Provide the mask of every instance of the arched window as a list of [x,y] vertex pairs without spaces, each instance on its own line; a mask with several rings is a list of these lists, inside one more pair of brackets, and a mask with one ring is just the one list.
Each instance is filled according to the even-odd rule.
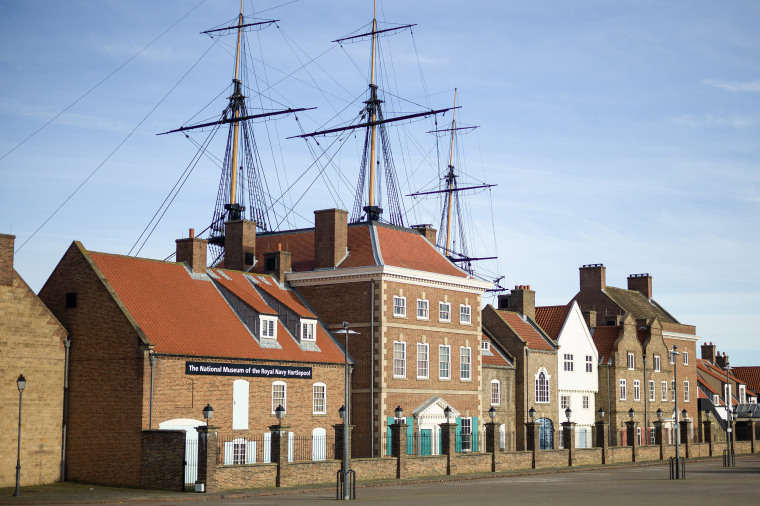
[[233,381],[233,415],[232,426],[233,430],[248,429],[249,427],[249,382],[245,380],[240,379]]
[[491,382],[491,405],[500,405],[500,381],[497,379],[492,379]]
[[326,385],[323,383],[315,383],[313,386],[313,414],[326,414]]
[[279,381],[275,381],[272,385],[272,413],[274,414],[277,407],[280,405],[287,411],[286,398],[286,386],[285,382]]
[[535,377],[535,403],[549,403],[550,396],[549,385],[549,379],[550,377],[547,373],[544,367],[540,368],[538,373]]

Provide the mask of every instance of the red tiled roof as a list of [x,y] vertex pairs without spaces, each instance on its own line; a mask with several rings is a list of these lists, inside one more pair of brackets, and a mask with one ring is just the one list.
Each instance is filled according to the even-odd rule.
[[314,229],[306,230],[281,233],[257,235],[256,240],[256,249],[257,265],[263,264],[264,260],[264,253],[282,250],[292,253],[291,262],[291,267],[294,272],[314,270]]
[[245,301],[255,310],[260,313],[271,315],[277,315],[277,312],[265,302],[250,282],[245,279],[245,274],[241,272],[217,269],[215,270],[209,269],[218,275],[217,281],[223,286]]
[[521,316],[514,312],[503,310],[495,310],[501,317],[515,332],[519,337],[525,341],[529,349],[539,350],[554,351],[555,349],[547,340],[536,331],[532,325],[524,321]]
[[541,328],[551,337],[556,340],[558,339],[562,328],[567,318],[571,305],[566,305],[535,307],[536,315],[536,321]]
[[599,355],[600,360],[606,362],[610,357],[612,353],[614,344],[618,338],[619,332],[619,327],[615,326],[598,326],[594,328],[592,336]]
[[[260,347],[254,338],[211,281],[194,279],[181,264],[99,253],[88,253],[127,310],[159,353],[250,359],[332,363],[343,363],[343,353],[321,326],[317,326],[317,345],[321,351],[306,351],[301,349],[282,324],[278,322],[277,341],[281,349]],[[263,308],[261,297],[243,285],[242,273],[222,271],[233,279],[224,286],[234,287],[235,294],[253,308]]]
[[[697,367],[702,370],[716,378],[722,381],[724,381],[726,377],[726,371],[718,367],[706,360],[702,359],[697,359]],[[744,383],[741,379],[737,377],[732,373],[730,371],[729,376],[729,380],[739,383]]]
[[733,367],[732,369],[735,375],[739,378],[746,384],[748,389],[755,391],[760,390],[760,366],[741,366],[737,367]]
[[[268,275],[255,274],[253,275],[246,275],[255,280],[259,288],[278,300],[298,315],[302,317],[317,319],[316,315],[308,309],[293,291],[284,289],[278,284]],[[245,274],[239,273],[242,277]],[[228,275],[231,273],[227,271]]]
[[394,266],[460,277],[467,277],[466,273],[454,266],[451,262],[438,252],[430,242],[416,231],[401,230],[384,226],[373,226],[377,233],[381,257],[384,265]]
[[494,344],[492,340],[484,333],[482,336],[483,341],[487,341],[491,344],[490,348],[493,355],[484,355],[481,353],[482,357],[482,361],[483,365],[508,366],[512,366],[512,364],[505,358]]

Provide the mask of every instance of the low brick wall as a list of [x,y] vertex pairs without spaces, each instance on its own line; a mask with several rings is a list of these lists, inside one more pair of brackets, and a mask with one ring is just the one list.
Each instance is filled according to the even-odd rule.
[[532,452],[528,451],[522,451],[518,452],[498,452],[496,460],[496,472],[506,471],[530,469],[532,468]]
[[341,468],[341,461],[337,460],[327,460],[323,461],[301,461],[288,463],[286,467],[286,473],[283,480],[283,486],[293,486],[335,482],[337,478],[337,473]]
[[569,450],[541,450],[536,453],[536,463],[535,468],[567,467],[569,459]]
[[751,454],[751,441],[737,441],[733,443],[734,453],[737,454]]
[[[457,455],[456,462],[457,474],[479,473],[490,472],[491,468],[492,457],[491,453],[462,453]],[[445,462],[444,464],[444,475],[445,473]]]
[[582,449],[575,449],[573,455],[573,466],[592,465],[601,465],[602,461],[602,452],[601,448],[586,448]]
[[214,481],[207,483],[206,487],[209,492],[213,491],[272,487],[276,487],[277,464],[273,463],[264,463],[260,464],[238,465],[231,466],[217,465],[214,474]]
[[141,446],[140,481],[139,486],[143,488],[180,491],[184,490],[185,433],[183,430],[144,430],[141,435]]
[[[442,476],[447,474],[447,459],[446,455],[431,455],[427,456],[407,456],[406,477],[437,476]],[[489,465],[488,471],[490,471],[490,458]]]
[[660,449],[659,445],[650,445],[646,446],[641,446],[637,448],[636,458],[638,462],[660,460]]
[[[675,457],[675,445],[668,445],[663,447],[663,460],[667,460],[671,457]],[[679,456],[685,457],[686,453],[686,448],[685,444],[679,444]]]
[[[385,457],[381,458],[371,458],[351,459],[351,469],[355,469],[357,481],[366,481],[386,479],[395,479],[396,475],[397,459],[393,457]],[[445,475],[445,468],[443,473]]]
[[617,463],[632,462],[632,448],[627,446],[620,447],[608,447],[608,463]]
[[709,443],[695,443],[689,445],[690,458],[701,457],[709,457]]

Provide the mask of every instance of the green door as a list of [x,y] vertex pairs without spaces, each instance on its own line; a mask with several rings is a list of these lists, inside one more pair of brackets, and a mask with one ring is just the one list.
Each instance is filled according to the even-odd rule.
[[432,429],[421,429],[420,434],[420,455],[431,455],[431,449]]

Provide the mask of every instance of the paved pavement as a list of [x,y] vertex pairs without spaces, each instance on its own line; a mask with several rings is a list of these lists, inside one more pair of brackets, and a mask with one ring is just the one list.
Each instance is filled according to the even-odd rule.
[[[668,467],[664,464],[588,469],[578,468],[536,472],[445,478],[422,482],[387,482],[357,487],[357,502],[364,504],[434,504],[438,506],[474,503],[549,504],[645,504],[692,505],[726,503],[731,504],[757,504],[760,500],[760,455],[737,458],[736,468],[723,468],[720,460],[694,461],[688,463],[686,480],[668,480]],[[69,483],[22,488],[21,497],[12,497],[13,488],[0,488],[0,504],[61,504],[84,503],[121,504],[131,502],[146,505],[186,502],[191,505],[200,500],[210,504],[229,506],[253,504],[270,505],[335,501],[334,487],[291,489],[272,489],[221,494],[178,493],[111,488]]]

